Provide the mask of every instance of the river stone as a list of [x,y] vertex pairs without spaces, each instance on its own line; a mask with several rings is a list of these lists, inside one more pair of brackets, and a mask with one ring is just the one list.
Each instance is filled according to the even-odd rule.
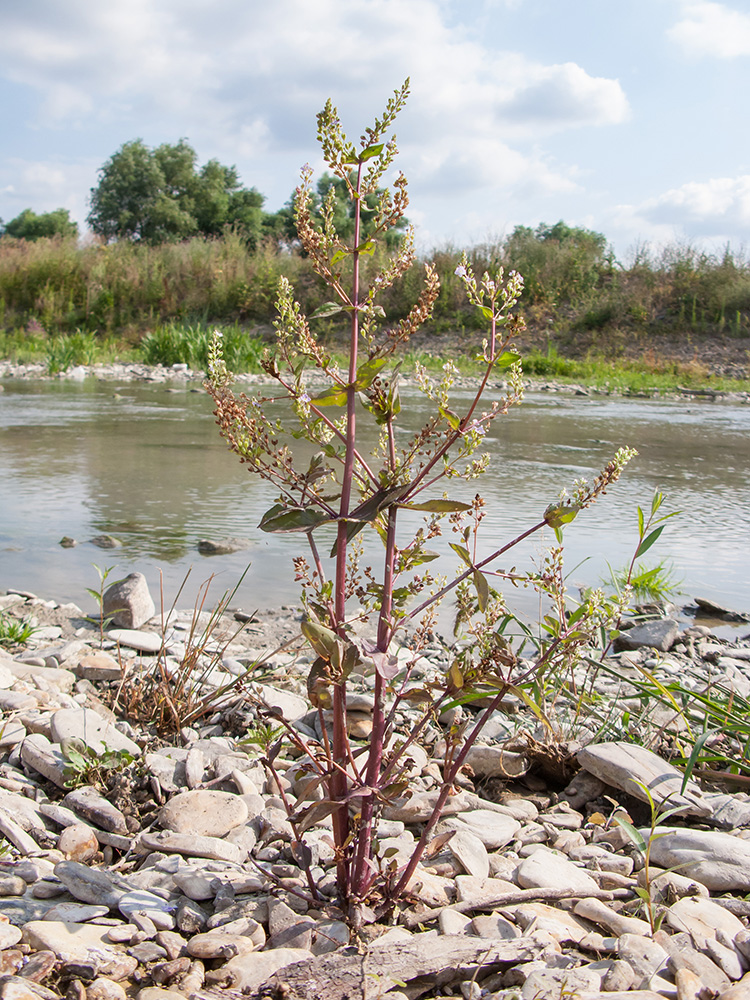
[[186,856],[206,858],[214,860],[228,861],[237,864],[241,863],[244,856],[240,848],[217,837],[200,836],[163,830],[159,832],[141,834],[139,839],[142,846],[150,850],[181,854]]
[[311,951],[298,948],[279,948],[271,951],[259,952],[250,952],[231,959],[217,971],[217,980],[238,991],[249,994],[255,993],[274,973],[287,966],[313,958]]
[[539,847],[516,868],[515,879],[522,888],[542,888],[598,891],[599,887],[597,882],[581,868],[563,856],[543,847]]
[[643,987],[650,985],[649,979],[658,972],[667,968],[668,954],[659,944],[649,938],[639,934],[630,934],[626,933],[619,937],[617,945],[617,953],[619,958],[627,962],[636,972],[636,985]]
[[482,878],[488,878],[490,865],[487,850],[479,837],[467,829],[457,829],[447,845],[452,853],[460,863],[467,874]]
[[584,747],[576,755],[579,764],[586,770],[608,784],[625,792],[642,801],[648,801],[648,796],[636,782],[639,781],[646,786],[657,804],[663,803],[668,799],[669,808],[680,807],[682,813],[704,817],[712,814],[712,808],[695,782],[689,780],[684,795],[680,793],[684,777],[682,773],[664,761],[657,755],[639,745],[622,742],[607,742]]
[[615,648],[621,650],[631,650],[643,647],[653,648],[666,653],[673,644],[679,633],[679,623],[673,619],[667,618],[642,624],[621,633],[615,641]]
[[108,630],[106,637],[122,646],[142,652],[154,654],[159,652],[162,647],[162,637],[156,633],[130,629],[117,628]]
[[19,722],[12,720],[6,720],[3,724],[0,733],[0,749],[4,750],[11,747],[15,746],[24,740],[27,734],[25,727]]
[[253,544],[250,539],[238,537],[228,537],[220,540],[199,539],[198,544],[198,551],[203,555],[217,555],[230,554],[250,548]]
[[3,664],[14,676],[18,680],[29,681],[32,686],[39,686],[43,690],[53,689],[66,693],[70,692],[76,681],[76,676],[72,671],[30,663],[26,663],[14,660],[3,660]]
[[474,744],[470,749],[465,759],[465,764],[470,767],[476,774],[488,777],[518,778],[524,775],[528,769],[528,761],[523,755],[504,750],[502,746],[492,745]]
[[598,972],[589,970],[584,966],[577,968],[549,968],[533,971],[526,980],[521,989],[521,999],[526,1000],[538,1000],[542,997],[572,996],[589,995],[600,989],[602,977]]
[[448,830],[466,830],[476,835],[487,850],[493,851],[505,846],[512,841],[521,828],[520,824],[514,819],[501,813],[483,809],[474,809],[443,818],[436,828],[436,833],[441,833]]
[[27,888],[27,884],[24,879],[17,875],[1,873],[0,876],[0,897],[18,896],[22,896]]
[[30,921],[43,919],[47,911],[56,904],[42,899],[23,897],[10,897],[0,899],[0,920],[4,921],[6,918],[12,925],[22,927]]
[[629,917],[614,911],[602,901],[594,898],[585,898],[578,901],[573,908],[575,915],[591,921],[603,927],[618,937],[624,934],[639,934],[645,936],[651,936],[651,928],[648,922],[633,917]]
[[254,684],[252,690],[261,700],[268,709],[278,709],[284,719],[288,722],[294,722],[303,718],[309,712],[309,706],[306,700],[299,696],[287,691],[282,691],[270,685]]
[[108,916],[109,910],[108,906],[70,902],[61,902],[52,906],[46,913],[42,919],[60,921],[67,923],[84,923],[99,917]]
[[[659,827],[659,836],[653,839],[651,845],[651,862],[660,867],[677,869],[681,875],[696,879],[710,890],[720,892],[735,891],[750,892],[750,841],[721,832],[677,828],[667,829]],[[650,831],[643,829],[641,833],[647,840]]]
[[21,941],[22,937],[22,932],[20,928],[9,923],[7,924],[0,924],[0,950],[4,950],[8,948],[13,947]]
[[58,840],[57,848],[66,856],[66,860],[84,862],[92,859],[98,853],[99,845],[95,832],[85,823],[76,823],[63,829]]
[[108,534],[100,534],[89,539],[89,542],[102,549],[110,549],[122,547],[122,541]]
[[106,940],[107,927],[92,924],[70,923],[59,921],[32,921],[23,928],[23,940],[38,951],[45,950],[53,952],[61,962],[85,964],[94,968],[95,973],[121,980],[134,971],[138,963]]
[[51,743],[42,733],[32,733],[25,738],[20,746],[20,755],[23,763],[45,777],[59,787],[64,789],[67,779],[66,769],[67,763],[61,752],[59,745]]
[[54,874],[75,898],[83,902],[106,906],[112,909],[116,908],[121,898],[130,888],[124,880],[103,870],[89,868],[84,864],[73,861],[62,861],[55,866]]
[[102,612],[105,619],[110,619],[115,626],[126,629],[137,629],[154,616],[156,609],[144,575],[138,572],[134,572],[124,579],[112,584],[103,594]]
[[118,983],[104,977],[100,977],[86,984],[86,1000],[127,1000],[127,995],[123,987]]
[[86,653],[78,662],[75,668],[75,672],[80,678],[92,681],[101,681],[120,680],[122,676],[122,668],[119,662],[107,652],[102,650],[94,650]]
[[226,792],[206,790],[190,790],[173,796],[159,812],[159,822],[162,827],[173,832],[221,838],[234,828],[243,825],[248,819],[249,815],[246,803],[240,796]]
[[66,795],[63,800],[63,805],[71,810],[83,819],[92,823],[103,830],[122,835],[127,835],[128,831],[127,821],[121,811],[109,802],[94,786],[86,785],[73,790]]
[[124,752],[140,757],[141,749],[135,742],[117,730],[113,723],[104,719],[92,709],[80,708],[82,709],[61,709],[54,713],[51,722],[52,737],[54,742],[62,744],[63,740],[76,739],[83,741],[89,748],[99,754],[103,753],[105,749]]
[[589,927],[582,921],[570,912],[541,902],[526,903],[503,907],[503,912],[507,913],[513,917],[514,921],[526,931],[539,930],[547,932],[559,943],[570,943],[579,944],[589,933]]
[[186,947],[187,953],[192,957],[204,960],[227,959],[253,951],[255,946],[250,937],[237,934],[228,933],[222,929],[216,929],[192,936]]
[[715,939],[719,930],[723,931],[732,941],[744,928],[743,922],[725,908],[707,898],[686,896],[676,902],[666,910],[665,920],[675,930],[689,933],[697,945],[703,939]]

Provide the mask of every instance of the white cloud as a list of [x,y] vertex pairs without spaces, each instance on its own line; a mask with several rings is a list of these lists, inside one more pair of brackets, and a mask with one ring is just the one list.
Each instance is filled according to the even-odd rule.
[[68,209],[75,220],[83,225],[87,211],[86,199],[95,177],[96,165],[90,162],[73,163],[53,161],[35,161],[12,158],[0,163],[0,193],[5,194],[3,216],[7,222],[28,207],[40,213],[54,210],[61,207]]
[[632,221],[656,227],[662,234],[679,231],[691,238],[696,237],[720,240],[746,240],[750,229],[750,174],[733,177],[714,178],[704,182],[690,182],[645,201],[637,206],[621,206],[621,216],[630,215]]
[[735,10],[724,4],[707,0],[698,0],[698,2],[683,2],[681,16],[677,23],[668,31],[668,36],[689,54],[700,56],[706,55],[727,59],[750,55],[750,14]]
[[239,166],[243,179],[265,191],[273,205],[283,157],[285,170],[293,156],[294,176],[283,180],[287,194],[299,164],[308,159],[315,144],[314,116],[329,95],[338,96],[343,119],[357,129],[382,108],[383,99],[410,74],[414,93],[398,128],[404,169],[433,189],[482,188],[523,183],[538,191],[570,190],[570,173],[527,145],[564,129],[620,123],[628,116],[628,100],[617,80],[592,76],[576,63],[547,65],[512,52],[498,53],[470,38],[461,27],[449,26],[441,0],[315,0],[277,0],[272,4],[234,0],[185,0],[177,6],[169,0],[72,0],[37,0],[7,10],[1,15],[0,72],[41,94],[43,124],[84,127],[114,121],[127,131],[121,140],[157,133],[161,142],[187,136],[203,161],[213,155]]

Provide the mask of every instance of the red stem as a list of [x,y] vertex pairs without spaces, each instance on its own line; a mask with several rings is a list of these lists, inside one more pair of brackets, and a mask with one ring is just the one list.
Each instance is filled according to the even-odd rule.
[[[358,340],[360,256],[357,248],[360,242],[360,198],[362,167],[361,163],[358,168],[356,188],[352,288],[352,306],[347,394],[346,447],[339,515],[342,519],[338,525],[334,594],[334,629],[345,639],[343,625],[345,618],[347,551],[347,523],[344,519],[349,515],[356,456],[356,381],[358,362]],[[330,798],[339,805],[332,815],[334,838],[337,854],[337,882],[340,898],[347,898],[350,890],[350,874],[346,853],[350,827],[347,802],[348,780],[345,768],[350,756],[346,723],[346,681],[343,677],[333,685],[333,762],[340,766],[334,767],[330,781]]]

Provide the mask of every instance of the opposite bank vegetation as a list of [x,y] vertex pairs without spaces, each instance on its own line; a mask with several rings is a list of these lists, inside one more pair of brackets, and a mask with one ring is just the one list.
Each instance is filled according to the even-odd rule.
[[[19,362],[45,360],[51,373],[117,358],[204,368],[212,329],[222,328],[229,362],[235,371],[256,371],[263,350],[271,338],[279,279],[286,276],[306,314],[324,313],[325,287],[297,246],[273,241],[252,250],[239,234],[229,231],[219,238],[198,238],[155,246],[122,241],[82,246],[74,239],[0,239],[0,357]],[[528,328],[521,349],[525,375],[608,384],[622,391],[708,386],[717,389],[747,389],[750,385],[750,261],[728,249],[717,256],[686,245],[672,245],[656,255],[642,247],[627,265],[618,262],[600,234],[559,224],[531,229],[519,227],[504,241],[474,246],[468,254],[475,273],[501,265],[524,274],[525,287],[520,307]],[[411,347],[405,366],[417,360],[430,367],[449,357],[468,375],[482,337],[481,318],[461,296],[461,279],[455,274],[462,251],[449,245],[425,256],[435,263],[442,285],[424,334]],[[419,267],[387,290],[382,301],[389,322],[397,323],[406,316],[416,300],[422,277]],[[318,335],[335,349],[340,337],[339,318],[320,315],[315,321]],[[381,261],[378,250],[363,260],[364,271],[376,274]]]

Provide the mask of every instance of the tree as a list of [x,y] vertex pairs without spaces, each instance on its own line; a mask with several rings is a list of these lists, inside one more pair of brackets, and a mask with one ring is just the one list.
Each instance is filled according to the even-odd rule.
[[32,241],[42,238],[48,238],[57,236],[65,238],[76,238],[78,234],[78,225],[71,219],[67,209],[60,208],[48,213],[37,214],[28,207],[5,226],[1,234],[16,238]]
[[612,257],[604,235],[582,227],[570,227],[561,220],[552,226],[542,223],[535,229],[517,225],[504,244],[505,264],[525,275],[525,300],[553,305],[561,301],[576,301],[596,287],[601,275],[611,269]]
[[174,145],[167,144],[151,149],[139,139],[125,143],[100,169],[99,183],[91,192],[91,209],[87,220],[94,232],[107,240],[124,239],[155,244],[184,239],[197,235],[219,236],[226,226],[234,226],[254,245],[262,233],[264,197],[256,190],[243,187],[235,167],[226,167],[213,159],[197,170],[197,154],[184,138]]

